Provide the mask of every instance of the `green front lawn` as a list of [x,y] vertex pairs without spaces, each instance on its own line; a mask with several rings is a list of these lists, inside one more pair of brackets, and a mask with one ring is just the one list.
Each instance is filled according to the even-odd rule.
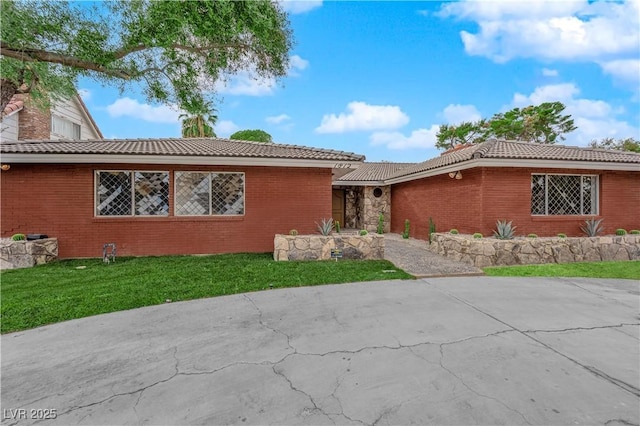
[[191,256],[176,256],[133,258],[118,258],[115,263],[103,264],[101,259],[92,259],[61,261],[33,268],[5,271],[0,274],[1,316],[1,332],[5,333],[76,318],[164,303],[168,300],[178,301],[278,288],[365,281],[397,279],[409,279],[413,277],[397,268],[387,261],[349,261],[274,262],[271,254],[235,254],[199,257]]
[[640,279],[640,261],[608,261],[604,262],[570,263],[562,264],[523,265],[500,267],[490,267],[484,268],[484,272],[490,276],[534,276],[557,277],[572,277],[605,278]]

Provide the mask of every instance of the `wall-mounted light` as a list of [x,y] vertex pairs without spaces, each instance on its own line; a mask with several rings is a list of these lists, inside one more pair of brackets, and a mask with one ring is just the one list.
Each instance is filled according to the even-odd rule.
[[462,175],[461,171],[456,171],[458,172],[450,172],[449,175],[450,178],[454,179],[454,178],[458,180],[462,179]]
[[8,164],[2,164],[0,168],[1,168],[2,171],[8,171],[10,169],[10,165]]

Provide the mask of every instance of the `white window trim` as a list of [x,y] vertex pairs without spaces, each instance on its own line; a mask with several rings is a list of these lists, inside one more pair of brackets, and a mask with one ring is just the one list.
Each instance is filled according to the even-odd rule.
[[[173,213],[174,217],[187,217],[185,218],[193,217],[200,218],[213,217],[217,218],[228,217],[245,217],[247,209],[246,196],[246,172],[232,172],[224,171],[226,172],[211,171],[183,170],[174,170]],[[185,214],[178,214],[177,211],[176,191],[177,185],[177,177],[178,173],[190,173],[207,174],[209,181],[209,213],[201,215]],[[213,214],[211,206],[212,198],[212,192],[211,175],[213,174],[231,174],[235,175],[239,174],[243,175],[243,214],[230,214],[226,215],[220,214]]]
[[[595,205],[595,212],[586,214],[582,213],[575,215],[557,215],[545,213],[546,214],[535,214],[531,213],[531,216],[536,217],[552,217],[575,216],[598,216],[600,204],[599,200],[600,194],[600,176],[596,174],[585,174],[563,173],[535,173],[531,172],[531,177],[536,176],[545,176],[545,211],[548,212],[548,202],[549,204],[548,195],[548,176],[579,176],[580,178],[589,177],[594,178],[594,182],[592,182],[594,194],[594,198],[593,202]],[[581,199],[581,211],[584,206],[583,199],[583,195],[582,191],[580,195]],[[530,200],[529,207],[531,211],[531,202]]]
[[[166,214],[158,215],[135,215],[135,173],[167,173],[170,182],[171,175],[170,171],[166,170],[116,170],[111,169],[107,170],[94,170],[94,218],[125,218],[140,217],[144,218],[163,217],[169,217],[169,208]],[[131,214],[127,215],[100,215],[98,211],[99,199],[98,194],[99,178],[98,180],[99,173],[131,173],[131,198],[132,202],[131,207]],[[170,188],[168,189],[167,199],[169,203],[171,193]]]

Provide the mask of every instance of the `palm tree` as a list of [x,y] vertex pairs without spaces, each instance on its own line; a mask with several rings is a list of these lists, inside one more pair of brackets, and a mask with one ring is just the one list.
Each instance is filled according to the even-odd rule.
[[213,129],[213,128],[219,117],[215,114],[216,110],[212,108],[210,111],[191,114],[187,113],[179,115],[182,120],[182,138],[217,137]]

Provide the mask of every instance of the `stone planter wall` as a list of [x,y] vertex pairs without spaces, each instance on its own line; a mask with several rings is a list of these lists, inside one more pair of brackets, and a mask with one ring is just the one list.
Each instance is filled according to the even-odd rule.
[[551,238],[519,238],[512,240],[500,240],[493,238],[475,239],[471,236],[436,233],[432,235],[432,242],[428,247],[431,251],[449,258],[471,264],[477,267],[503,265],[557,263],[564,263],[588,261],[626,260],[640,260],[640,235],[606,236],[589,238],[585,237]]
[[56,238],[49,238],[45,239],[30,241],[0,241],[0,269],[4,270],[9,269],[26,268],[47,263],[57,259],[58,255],[58,242]]
[[301,260],[327,260],[331,259],[331,249],[342,249],[343,259],[384,259],[384,236],[377,234],[369,234],[364,236],[356,235],[349,235],[333,234],[329,236],[315,235],[301,235],[295,236],[276,234],[274,241],[274,260],[278,261]]

